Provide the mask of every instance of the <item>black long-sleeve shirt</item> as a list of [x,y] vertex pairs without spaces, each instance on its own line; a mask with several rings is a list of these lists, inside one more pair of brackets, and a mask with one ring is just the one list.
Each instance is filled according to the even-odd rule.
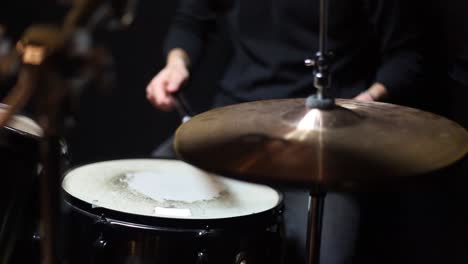
[[[191,60],[196,62],[199,58],[206,41],[206,35],[212,27],[216,19],[222,16],[227,18],[233,49],[233,56],[220,85],[223,90],[240,101],[306,96],[314,92],[312,69],[304,66],[304,59],[311,58],[318,49],[319,23],[319,0],[182,0],[167,39],[166,50],[181,48],[187,52]],[[422,76],[421,56],[418,51],[418,33],[407,12],[402,6],[404,0],[329,0],[329,50],[334,53],[331,66],[332,78],[330,90],[336,97],[349,98],[368,88],[374,82],[382,83],[394,98],[408,93]]]
[[448,2],[448,7],[446,12],[447,20],[448,41],[449,55],[448,53],[450,67],[449,72],[453,79],[467,87],[468,87],[468,21],[466,18],[466,13],[468,9],[468,2],[465,0],[453,0]]

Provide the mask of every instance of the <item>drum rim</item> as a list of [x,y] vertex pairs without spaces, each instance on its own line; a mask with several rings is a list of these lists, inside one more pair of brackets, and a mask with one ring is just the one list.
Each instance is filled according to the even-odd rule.
[[36,135],[32,134],[23,130],[18,129],[7,125],[4,128],[10,131],[11,132],[15,132],[13,133],[19,134],[26,137],[39,141],[43,137]]
[[[237,216],[214,218],[176,218],[138,214],[119,211],[111,208],[103,207],[95,207],[91,204],[68,193],[62,186],[61,188],[65,202],[73,209],[84,212],[94,218],[98,219],[103,217],[110,220],[114,224],[119,225],[119,222],[122,226],[129,225],[135,225],[147,229],[154,229],[154,226],[164,224],[164,229],[171,228],[177,228],[189,226],[196,230],[204,230],[207,224],[211,227],[230,225],[235,224],[243,226],[254,225],[260,219],[264,219],[272,223],[277,222],[276,218],[282,215],[284,204],[284,197],[283,193],[276,189],[269,186],[277,194],[278,200],[275,206],[260,212]],[[135,159],[114,159],[104,160],[92,163],[80,164],[75,165],[66,170],[62,177],[62,183],[66,176],[72,171],[81,167],[95,163],[120,161],[139,160],[166,160],[183,162],[184,161],[172,158],[137,158]]]
[[227,227],[232,230],[247,229],[254,229],[260,227],[271,226],[279,223],[278,218],[283,214],[283,194],[279,192],[279,201],[276,206],[267,210],[258,213],[240,216],[220,218],[198,219],[175,218],[141,215],[123,212],[101,207],[94,207],[90,204],[63,191],[65,203],[74,211],[92,218],[98,223],[111,226],[117,226],[123,228],[132,228],[156,231],[166,231],[183,230],[183,232],[193,232],[198,234],[201,231],[212,230],[223,230]]
[[[4,127],[6,129],[11,132],[18,133],[16,134],[20,134],[23,136],[31,138],[37,140],[39,140],[44,137],[42,136],[36,135],[32,133],[27,132],[27,131],[12,127],[12,126],[7,123]],[[12,117],[24,118],[27,119],[32,122],[36,125],[38,126],[42,133],[44,133],[43,129],[36,121],[29,117],[25,115],[21,114],[14,114]],[[9,107],[8,105],[0,103],[0,109],[5,109]]]

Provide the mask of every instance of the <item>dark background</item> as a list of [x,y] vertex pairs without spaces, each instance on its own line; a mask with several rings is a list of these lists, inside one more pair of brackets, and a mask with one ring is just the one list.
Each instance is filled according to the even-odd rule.
[[[127,30],[110,34],[109,47],[114,55],[117,77],[116,86],[107,94],[94,90],[86,91],[81,100],[81,108],[77,116],[77,126],[68,138],[73,159],[73,163],[78,164],[100,160],[142,157],[149,157],[152,150],[173,133],[181,121],[179,116],[176,112],[169,113],[156,110],[146,99],[146,86],[156,73],[164,67],[165,57],[162,51],[163,42],[176,8],[178,1],[152,1],[144,0],[139,2],[136,19],[133,25]],[[192,79],[185,92],[190,104],[195,112],[208,110],[213,94],[216,81],[222,73],[225,60],[228,55],[220,38],[213,37],[212,42],[207,49],[206,56],[197,71],[191,73]]]
[[[148,157],[152,150],[175,130],[180,123],[179,116],[175,113],[164,113],[153,108],[146,100],[145,89],[148,82],[164,65],[165,59],[162,53],[162,44],[177,5],[178,1],[162,1],[140,0],[134,24],[128,29],[107,34],[103,37],[114,58],[117,81],[110,91],[93,88],[86,89],[80,99],[80,107],[76,115],[76,127],[66,136],[70,149],[73,164],[80,164],[103,160],[125,158]],[[465,0],[413,0],[413,9],[415,21],[422,23],[425,32],[424,49],[426,53],[427,81],[427,86],[421,89],[427,99],[418,107],[449,117],[466,126],[467,106],[467,88],[460,84],[460,78],[452,77],[454,67],[464,69],[463,50],[468,45],[465,39],[467,34],[465,18],[468,8]],[[192,73],[193,80],[187,90],[187,97],[197,112],[207,110],[211,100],[216,81],[221,74],[228,55],[223,39],[215,39],[214,43],[208,47],[206,55],[197,71]],[[0,5],[0,23],[8,23],[14,26],[17,37],[28,24],[39,21],[46,21],[59,18],[64,10],[51,7],[54,1],[8,1]]]

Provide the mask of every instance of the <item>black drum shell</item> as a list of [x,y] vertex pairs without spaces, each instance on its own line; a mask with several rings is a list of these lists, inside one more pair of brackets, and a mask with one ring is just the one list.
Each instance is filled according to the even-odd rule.
[[102,208],[94,208],[89,204],[66,194],[66,203],[69,208],[68,219],[71,241],[68,256],[69,263],[132,263],[137,264],[158,263],[240,263],[244,260],[248,263],[282,263],[283,242],[282,219],[282,205],[261,213],[238,217],[221,219],[210,219],[202,220],[153,217],[128,214]]
[[[37,207],[33,205],[33,201],[37,201],[37,189],[35,188],[37,180],[39,160],[39,156],[40,138],[22,131],[9,127],[0,128],[0,156],[2,172],[2,182],[0,194],[0,223],[4,230],[0,235],[0,254],[2,263],[21,263],[27,254],[30,259],[34,247],[32,236],[37,223]],[[29,251],[26,255],[24,250]],[[14,252],[23,251],[19,254]]]

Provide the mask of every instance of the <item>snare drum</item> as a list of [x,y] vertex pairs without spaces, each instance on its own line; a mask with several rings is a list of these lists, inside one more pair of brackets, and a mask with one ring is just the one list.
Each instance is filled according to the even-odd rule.
[[[0,193],[0,263],[22,263],[26,260],[30,263],[29,259],[37,256],[32,239],[33,233],[37,223],[37,215],[33,201],[37,201],[35,185],[37,180],[39,159],[39,145],[42,134],[41,128],[32,120],[24,116],[16,115],[11,120],[8,125],[0,129],[0,155],[2,174],[2,183]],[[0,105],[0,114],[5,111]],[[20,251],[22,254],[15,254]]]
[[180,161],[174,160],[142,159],[144,160],[121,160],[101,162],[83,166],[72,170],[65,175],[62,185],[65,193],[67,203],[70,207],[69,222],[73,244],[69,254],[69,262],[74,263],[218,263],[281,263],[282,255],[282,219],[281,214],[282,196],[275,190],[266,186],[238,181],[206,173]]

